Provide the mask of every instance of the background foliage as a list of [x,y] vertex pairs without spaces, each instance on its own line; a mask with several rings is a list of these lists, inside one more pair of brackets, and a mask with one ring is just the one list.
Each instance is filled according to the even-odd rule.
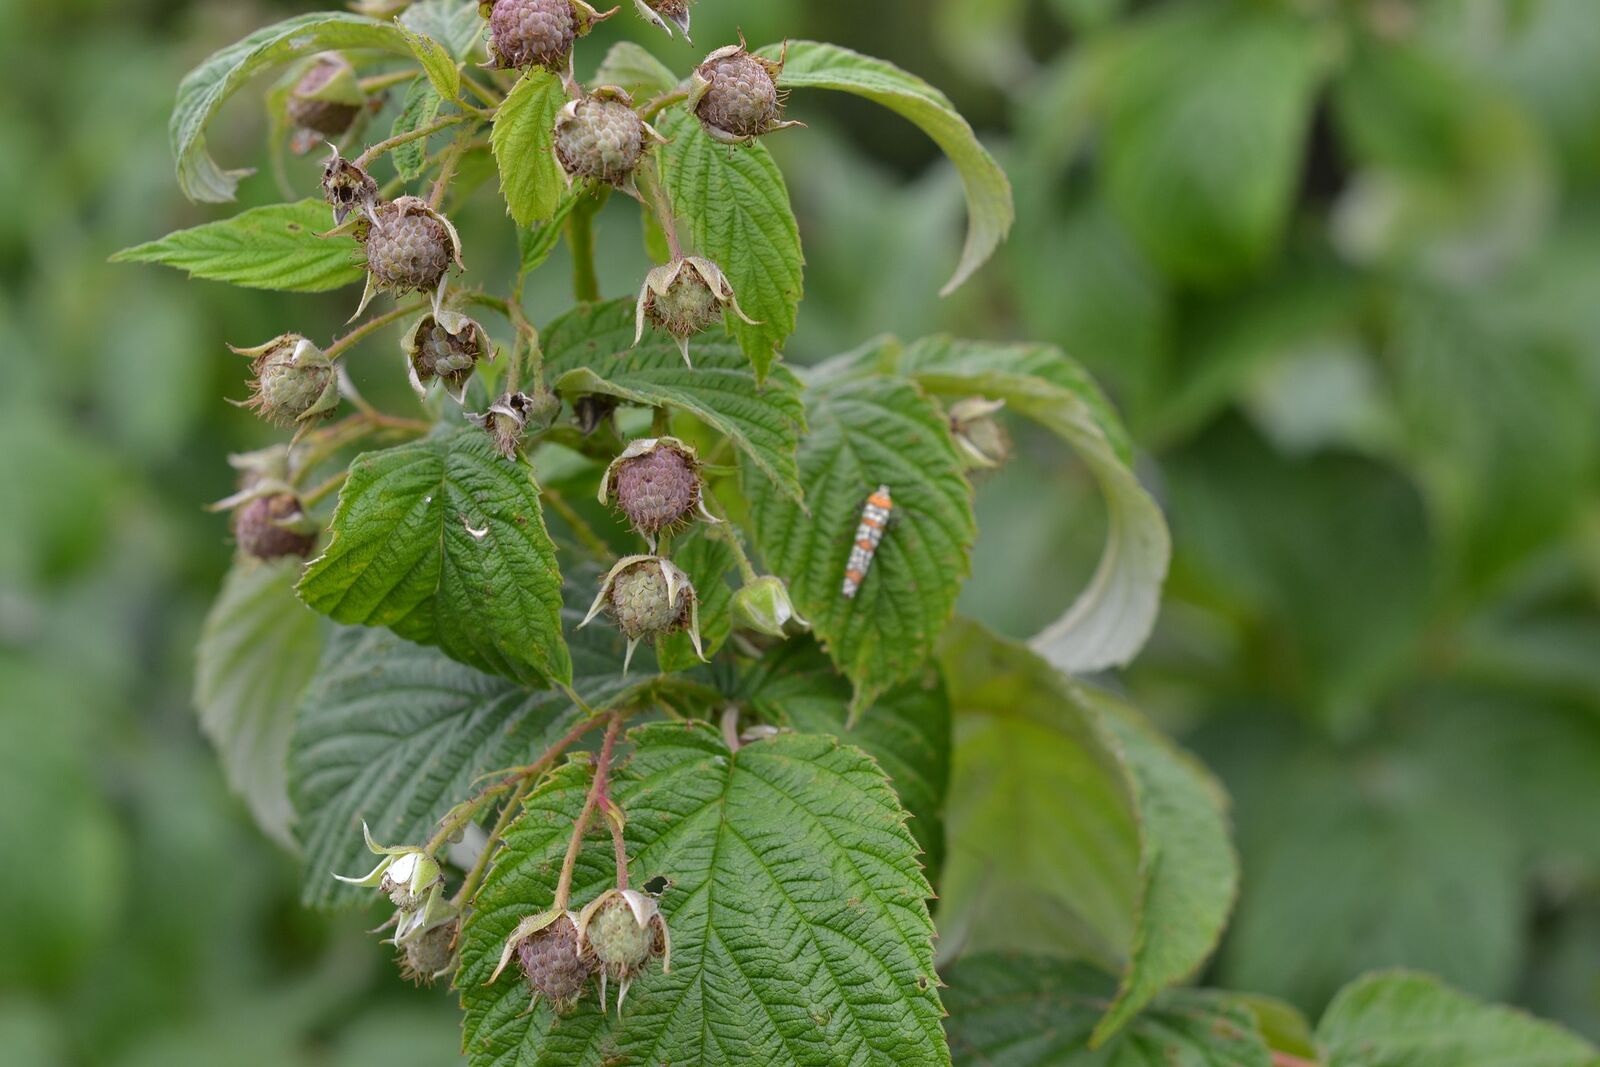
[[[868,19],[846,1],[699,3],[698,40],[824,38],[893,60],[944,88],[1003,158],[1017,190],[1019,222],[999,261],[948,300],[936,297],[963,242],[960,178],[912,126],[841,94],[807,95],[807,137],[770,143],[791,184],[806,248],[805,300],[788,358],[804,364],[888,331],[1058,343],[1105,383],[1128,421],[1143,477],[1168,512],[1176,555],[1155,640],[1115,685],[1203,756],[1231,792],[1244,877],[1233,924],[1206,979],[1287,999],[1316,1016],[1358,972],[1399,964],[1435,972],[1469,993],[1520,1004],[1600,1038],[1600,517],[1594,431],[1600,398],[1600,66],[1600,25],[1587,0],[1034,0],[883,0]],[[297,909],[297,870],[228,794],[191,709],[192,647],[230,554],[223,522],[196,507],[231,488],[223,455],[266,443],[256,421],[214,399],[243,393],[243,366],[222,348],[298,326],[327,335],[348,309],[340,298],[262,295],[103,262],[114,249],[215,216],[178,200],[163,131],[176,79],[217,46],[312,4],[0,0],[0,36],[12,91],[0,105],[0,233],[1,435],[9,458],[0,481],[0,838],[12,846],[0,903],[0,1046],[18,1064],[447,1064],[458,1046],[453,1005],[400,987],[356,915],[332,920]],[[960,609],[1003,634],[1024,637],[1050,621],[1092,573],[1106,529],[1093,474],[1018,424],[1020,458],[980,487],[978,536]],[[1366,1041],[1389,999],[1448,1021],[1454,996],[1409,980],[1345,993],[1323,1023],[1327,1042]],[[1139,857],[1115,856],[1103,884],[1087,884],[1066,837],[1019,865],[1019,892],[1067,885],[1080,910],[1131,891]],[[631,228],[602,225],[601,282],[607,296],[627,295],[647,262]],[[219,159],[260,158],[261,111],[248,92],[210,133]],[[520,250],[493,211],[461,220],[484,270],[511,270]],[[530,312],[546,323],[567,301],[564,252],[529,281]],[[1215,1026],[1237,1008],[1180,995],[1140,1022]],[[978,954],[950,976],[950,1005],[1016,976]],[[363,392],[394,401],[406,395],[397,364],[364,354],[352,366]],[[1028,986],[1063,1003],[1110,994],[1064,964]],[[960,852],[962,826],[984,825],[956,776],[947,878],[982,862]],[[1017,948],[976,915],[940,947]],[[1097,958],[1065,920],[1025,947]],[[1015,708],[1004,693],[951,694],[972,723]],[[1046,804],[1062,764],[1038,747],[1029,803]],[[240,189],[245,207],[280,200],[267,167]],[[700,52],[650,36],[649,46],[682,67]],[[981,1050],[1006,1020],[955,1039]],[[644,30],[621,18],[599,40]]]

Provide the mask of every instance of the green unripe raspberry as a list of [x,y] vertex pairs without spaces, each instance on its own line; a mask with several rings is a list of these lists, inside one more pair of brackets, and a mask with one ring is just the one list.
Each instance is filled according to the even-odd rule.
[[622,632],[631,640],[675,632],[688,625],[692,590],[680,587],[676,606],[669,599],[667,582],[660,565],[654,560],[644,560],[616,577],[610,591],[610,610]]
[[696,335],[722,319],[723,304],[696,270],[682,270],[663,294],[649,293],[646,304],[646,316],[654,324],[676,337],[684,338]]
[[631,106],[618,99],[591,96],[575,102],[565,111],[558,122],[555,133],[556,154],[564,169],[574,177],[587,177],[616,184],[625,180],[637,167],[645,148],[645,125]]
[[449,233],[444,224],[427,213],[402,211],[391,202],[379,206],[376,212],[376,222],[370,227],[365,240],[368,269],[381,287],[396,291],[433,291],[448,270],[452,257],[452,245]]
[[640,925],[632,910],[624,899],[616,897],[609,901],[591,918],[585,935],[588,944],[600,964],[616,974],[630,974],[642,969],[654,954],[656,936],[652,927]]

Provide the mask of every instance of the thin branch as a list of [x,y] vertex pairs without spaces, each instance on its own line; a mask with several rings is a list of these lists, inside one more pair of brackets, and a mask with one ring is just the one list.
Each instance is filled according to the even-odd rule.
[[424,126],[396,135],[369,147],[353,161],[355,166],[364,169],[368,167],[374,159],[385,153],[412,141],[429,137],[436,133],[466,120],[467,115],[455,115],[440,118]]
[[688,98],[688,88],[678,88],[656,96],[646,103],[640,112],[641,116],[645,121],[649,121],[672,104],[684,101]]
[[458,164],[466,149],[468,139],[458,137],[444,153],[440,170],[428,199],[429,207],[438,210],[453,178]]
[[349,469],[339,472],[309,491],[301,495],[300,500],[303,507],[312,507],[342,487],[349,477]]
[[589,823],[607,789],[611,762],[615,744],[622,722],[621,714],[613,714],[610,718],[604,740],[595,766],[594,777],[583,808],[575,823],[560,873],[552,909],[556,911],[566,911],[570,902],[572,880],[576,862]]
[[431,303],[427,299],[406,304],[399,305],[390,311],[370,319],[335,341],[323,352],[329,360],[337,359],[341,354],[372,333],[409,315],[430,307]]
[[408,68],[401,70],[375,75],[360,79],[359,85],[364,94],[372,94],[413,79],[419,76],[417,70]]
[[613,560],[615,555],[610,547],[560,493],[545,486],[541,491],[543,498],[572,530],[585,549],[595,560],[603,565],[609,565]]

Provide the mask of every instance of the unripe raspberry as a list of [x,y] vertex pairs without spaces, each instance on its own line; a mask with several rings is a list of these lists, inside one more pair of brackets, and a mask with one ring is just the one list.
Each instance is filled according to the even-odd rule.
[[576,38],[588,33],[594,23],[608,17],[610,13],[602,15],[582,0],[480,0],[479,9],[489,20],[491,32],[489,51],[493,66],[504,69],[520,69],[541,66],[558,72],[566,67]]
[[301,503],[292,493],[280,492],[256,497],[246,502],[234,513],[233,530],[238,547],[246,555],[265,562],[291,556],[310,557],[316,543],[316,535],[304,513]]
[[396,291],[431,291],[438,287],[449,267],[453,256],[453,243],[446,227],[432,212],[410,209],[396,202],[380,204],[366,238],[367,268],[378,287]]
[[610,615],[628,640],[624,673],[638,644],[645,639],[686,631],[698,655],[704,659],[699,630],[697,594],[688,575],[668,560],[657,556],[628,556],[618,562],[607,575],[581,627],[588,625],[602,610]]
[[583,99],[571,101],[560,112],[554,133],[556,155],[563,168],[572,177],[594,179],[620,186],[630,179],[650,141],[662,139],[633,109],[630,96],[621,89],[602,87]]
[[494,360],[495,353],[491,340],[482,326],[474,320],[455,311],[443,310],[424,314],[408,333],[403,342],[410,381],[419,397],[426,398],[429,383],[436,379],[442,380],[447,391],[458,403],[463,402],[467,385],[480,359]]
[[578,919],[579,941],[585,949],[592,952],[602,980],[602,1006],[605,998],[604,984],[607,977],[619,983],[618,1008],[620,1012],[629,985],[658,956],[663,959],[663,972],[670,972],[670,933],[655,897],[632,890],[613,890],[603,894],[585,908]]
[[377,182],[367,172],[350,161],[341,157],[335,147],[331,156],[325,164],[322,185],[325,199],[333,209],[335,226],[341,225],[351,213],[370,214],[378,202],[379,190]]
[[674,438],[636,440],[609,466],[602,480],[599,497],[601,504],[615,504],[636,531],[654,543],[657,535],[687,526],[698,512],[710,521],[715,521],[703,508],[702,481],[697,457],[691,448]]
[[420,930],[399,943],[400,951],[399,961],[402,977],[421,985],[429,985],[451,970],[455,962],[460,923],[458,916],[433,927]]
[[311,422],[333,410],[339,402],[337,371],[319,348],[300,335],[288,334],[253,349],[232,348],[235,353],[253,358],[252,396],[245,404],[273,424],[288,427]]
[[582,948],[576,915],[568,911],[550,911],[524,919],[505,943],[499,963],[489,979],[491,983],[497,980],[514,956],[533,991],[535,1003],[541,996],[548,999],[556,1014],[563,1014],[575,1007],[584,986],[594,971],[594,957]]
[[700,257],[680,257],[649,272],[641,289],[636,311],[636,346],[642,339],[647,321],[668,333],[676,340],[687,364],[691,365],[688,342],[690,338],[720,321],[725,310],[730,309],[747,324],[758,325],[739,306],[732,286],[717,264]]
[[740,45],[726,47],[713,52],[692,75],[688,103],[709,135],[719,141],[732,144],[745,143],[772,131],[802,124],[782,121],[783,97],[775,84],[784,64],[784,58],[774,61],[749,53],[741,39]]
[[349,63],[337,53],[329,53],[318,57],[314,63],[298,81],[290,92],[287,107],[288,117],[294,125],[328,139],[335,139],[348,132],[361,111],[360,91]]

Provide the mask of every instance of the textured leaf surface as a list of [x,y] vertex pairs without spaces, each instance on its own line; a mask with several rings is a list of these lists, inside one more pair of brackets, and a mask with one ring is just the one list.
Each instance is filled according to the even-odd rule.
[[396,24],[433,87],[444,100],[456,100],[460,94],[460,82],[461,74],[454,59],[444,44],[426,32],[416,30],[402,20]]
[[[360,874],[372,866],[360,832],[365,819],[377,840],[386,843],[426,841],[446,812],[471,794],[480,775],[530,762],[575,723],[577,712],[563,694],[527,690],[454,661],[438,651],[410,644],[387,632],[345,628],[333,635],[321,669],[298,709],[290,764],[299,838],[307,858],[302,896],[309,905],[330,906],[364,901],[371,892],[339,884],[329,874]],[[574,634],[575,686],[590,704],[603,707],[624,693],[620,643],[611,631],[593,627]]]
[[288,753],[298,701],[317,668],[322,649],[322,626],[318,617],[298,602],[293,589],[299,572],[299,560],[267,563],[243,559],[236,561],[206,619],[196,650],[195,700],[202,729],[217,748],[230,787],[246,801],[259,826],[282,845],[293,846],[290,825],[293,817],[288,788]]
[[[781,88],[821,88],[851,93],[873,101],[905,117],[927,133],[955,165],[965,189],[970,220],[968,234],[958,267],[943,291],[946,295],[965,283],[990,256],[1009,231],[1015,217],[1009,180],[947,97],[925,81],[889,63],[834,45],[807,40],[788,44],[787,62],[779,82]],[[775,59],[780,49],[769,47],[762,52]]]
[[943,808],[949,787],[951,727],[948,695],[937,672],[890,689],[852,726],[848,726],[851,689],[813,642],[792,638],[749,669],[741,680],[739,694],[767,721],[803,732],[833,734],[871,755],[884,770],[911,817],[910,828],[923,852],[923,863],[931,879],[937,881],[945,853]]
[[631,41],[622,41],[612,46],[596,73],[593,84],[619,86],[633,97],[636,104],[642,104],[651,97],[668,92],[676,86],[678,78],[670,69],[646,49]]
[[388,627],[406,639],[439,647],[452,657],[489,672],[532,682],[544,677],[570,682],[573,670],[560,626],[561,579],[531,470],[524,461],[506,461],[493,450],[488,434],[465,428],[395,448],[363,454],[354,461],[333,520],[331,543],[309,566],[298,590],[308,605],[345,624]]
[[[690,577],[699,598],[699,623],[703,649],[707,659],[713,658],[728,638],[732,626],[731,609],[733,593],[726,576],[736,568],[736,557],[731,546],[719,537],[708,536],[704,525],[698,524],[687,533],[671,540],[670,559]],[[658,662],[663,673],[686,670],[701,663],[687,634],[679,633],[657,640]]]
[[556,209],[550,218],[527,227],[518,228],[519,244],[520,272],[524,276],[539,268],[547,261],[562,239],[565,223],[577,205],[580,198],[569,191],[563,195]]
[[[879,769],[863,754],[828,737],[792,734],[748,745],[734,755],[708,727],[660,723],[633,731],[636,751],[612,792],[625,810],[634,883],[663,874],[675,883],[661,901],[673,939],[672,974],[653,969],[632,988],[623,1015],[601,1013],[591,992],[575,1013],[557,1022],[543,1003],[529,1013],[527,986],[510,974],[485,987],[504,940],[521,918],[547,906],[588,777],[573,765],[532,796],[477,897],[477,908],[466,929],[459,982],[466,1011],[465,1046],[474,1067],[585,1067],[671,1064],[876,1065],[907,1067],[948,1064],[925,899],[931,890],[919,871],[903,812]],[[575,900],[588,900],[610,882],[610,844],[597,838],[584,851],[575,881]]]
[[[809,431],[799,452],[800,475],[809,517],[795,500],[754,479],[745,479],[757,545],[770,570],[788,580],[793,600],[842,671],[854,682],[860,707],[918,670],[927,660],[940,633],[953,614],[960,583],[969,574],[971,549],[976,533],[969,490],[943,414],[911,383],[871,379],[814,388],[807,393]],[[891,487],[894,514],[863,586],[852,600],[841,596],[841,584],[864,502],[880,484]]]
[[911,345],[900,357],[901,370],[931,392],[948,397],[978,396],[1006,401],[1007,409],[1039,422],[1066,441],[1092,470],[1100,485],[1108,513],[1107,543],[1091,583],[1062,617],[1034,638],[1035,647],[1055,665],[1069,672],[1095,671],[1128,663],[1142,647],[1155,622],[1171,551],[1170,538],[1160,508],[1135,477],[1129,440],[1112,407],[1081,367],[1051,346],[1009,345],[930,338]]
[[468,59],[485,36],[486,24],[478,12],[477,5],[469,0],[422,0],[410,5],[400,17],[399,21],[412,30],[425,34],[445,45],[457,59]]
[[223,170],[209,154],[205,137],[207,125],[224,102],[255,74],[269,67],[323,51],[350,49],[377,49],[404,56],[413,54],[401,28],[393,23],[354,14],[320,12],[297,16],[261,29],[213,55],[182,80],[168,128],[180,188],[190,200],[221,203],[234,199],[239,179],[251,172]]
[[[436,119],[444,101],[431,81],[419,77],[412,82],[391,130],[391,136],[399,136],[428,125]],[[411,182],[422,175],[426,163],[428,138],[419,138],[400,145],[389,154],[400,177]]]
[[630,348],[635,334],[634,302],[620,300],[578,309],[552,323],[543,334],[547,375],[561,392],[576,395],[599,393],[642,405],[667,405],[685,410],[728,437],[756,470],[787,498],[799,502],[801,492],[795,453],[805,421],[798,380],[783,370],[758,387],[745,357],[727,342],[695,342],[692,350],[694,368],[687,368],[674,342],[649,336],[636,348]]
[[317,235],[332,226],[329,209],[322,201],[309,200],[250,209],[234,217],[175,232],[157,240],[123,250],[112,257],[113,262],[157,263],[187,271],[191,277],[224,282],[248,288],[298,292],[319,292],[339,288],[361,280],[364,275],[354,243],[346,238],[323,239]]
[[957,951],[1027,951],[1088,959],[1123,972],[1121,988],[1096,1035],[1106,1040],[1160,990],[1191,975],[1214,949],[1233,903],[1239,876],[1221,791],[1200,765],[1182,754],[1130,709],[1068,680],[1028,649],[963,621],[951,627],[941,644],[943,669],[950,689],[957,736],[948,814],[949,857],[941,887],[940,925],[944,942]]
[[510,213],[518,224],[525,227],[553,217],[568,186],[553,152],[553,129],[560,109],[568,101],[559,78],[545,70],[536,68],[523,75],[498,107],[490,140],[500,173],[501,190]]
[[784,178],[765,147],[759,144],[733,150],[712,140],[689,113],[677,108],[661,116],[656,125],[672,142],[658,149],[665,185],[692,251],[717,263],[726,274],[746,315],[760,324],[751,326],[729,312],[725,321],[756,370],[757,379],[764,381],[796,324],[798,305],[802,297],[804,257]]
[[1112,993],[1114,981],[1090,968],[1047,958],[993,954],[965,959],[947,973],[947,1030],[956,1067],[1269,1067],[1272,1058],[1250,1012],[1217,993],[1187,990],[1165,996],[1134,1022],[1127,1032],[1095,1050],[1089,1038]]
[[1171,275],[1204,283],[1228,279],[1255,266],[1275,246],[1288,215],[1322,67],[1319,38],[1313,23],[1287,14],[1242,7],[1179,7],[1145,22],[1124,53],[1110,85],[1103,179],[1112,205],[1151,258]]
[[1327,1067],[1595,1067],[1600,1064],[1600,1050],[1558,1027],[1507,1008],[1489,1005],[1452,989],[1430,976],[1394,972],[1364,976],[1341,992],[1318,1025],[1316,1038],[1325,1051]]

